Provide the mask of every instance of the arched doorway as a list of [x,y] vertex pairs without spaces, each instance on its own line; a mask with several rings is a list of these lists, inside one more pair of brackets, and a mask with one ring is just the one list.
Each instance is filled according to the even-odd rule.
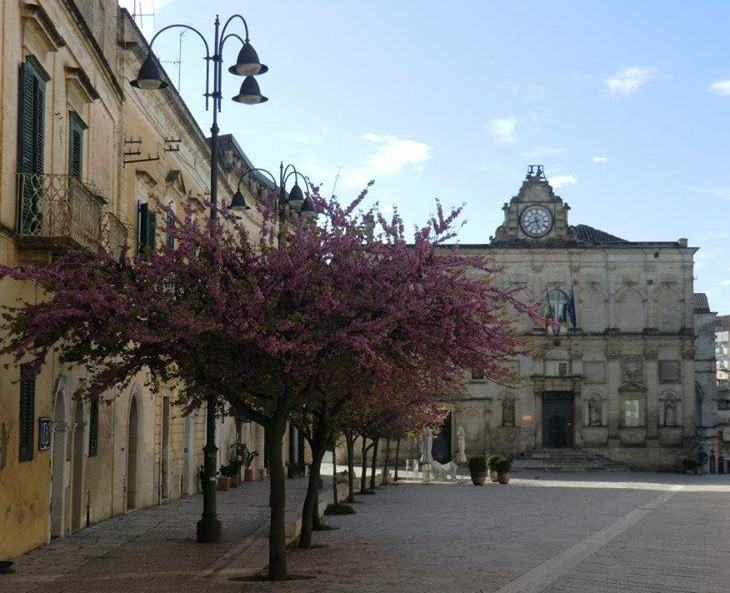
[[51,496],[51,538],[64,536],[64,525],[65,477],[66,453],[66,421],[65,398],[63,389],[57,389],[54,408],[52,446],[52,473]]
[[161,495],[162,499],[168,499],[170,496],[169,473],[170,439],[170,415],[169,396],[164,396],[162,402],[162,429],[161,472]]
[[80,529],[82,524],[83,486],[84,442],[84,420],[83,401],[79,399],[76,403],[74,417],[73,448],[72,487],[72,497],[71,528],[72,532]]
[[194,459],[195,415],[192,412],[185,417],[184,442],[183,479],[183,494],[188,495],[193,494],[196,490],[196,481],[197,474],[194,470]]
[[132,398],[130,407],[128,423],[127,462],[127,509],[134,509],[137,504],[137,485],[138,481],[137,476],[138,454],[138,424],[139,420],[138,399],[135,394]]

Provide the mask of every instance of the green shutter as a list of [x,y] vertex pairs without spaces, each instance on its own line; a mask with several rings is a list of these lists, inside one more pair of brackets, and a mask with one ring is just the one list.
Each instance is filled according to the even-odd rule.
[[141,253],[144,249],[146,245],[147,237],[148,216],[149,212],[147,203],[142,203],[138,205],[138,231],[137,235],[138,251]]
[[81,180],[82,174],[83,144],[83,137],[86,126],[80,118],[75,112],[71,112],[69,118],[69,174]]
[[21,365],[20,370],[20,394],[19,417],[19,461],[21,462],[33,460],[35,430],[35,375],[29,365]]
[[156,247],[156,213],[148,210],[148,216],[147,235],[146,246],[149,251],[154,251]]
[[89,431],[89,448],[88,455],[89,457],[96,456],[98,452],[98,437],[99,415],[99,396],[95,396],[91,399],[90,406]]
[[21,172],[30,173],[43,173],[44,165],[45,104],[45,83],[50,79],[35,58],[30,56],[26,62],[22,64],[20,70],[19,115],[19,149],[18,168]]

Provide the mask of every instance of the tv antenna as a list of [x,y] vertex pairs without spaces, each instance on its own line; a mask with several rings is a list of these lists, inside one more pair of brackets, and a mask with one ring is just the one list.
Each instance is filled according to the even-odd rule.
[[333,185],[331,193],[331,196],[334,197],[336,188],[340,175],[342,167],[340,166],[338,169]]
[[153,0],[152,4],[152,8],[151,12],[144,12],[143,5],[143,0],[133,0],[132,18],[138,25],[140,29],[144,29],[144,18],[147,17],[147,18],[152,17],[152,28],[155,29],[155,21],[154,0]]
[[188,30],[182,30],[179,34],[179,43],[177,59],[173,60],[160,60],[164,63],[169,63],[177,66],[177,90],[180,91],[181,79],[182,48],[182,39],[185,34]]

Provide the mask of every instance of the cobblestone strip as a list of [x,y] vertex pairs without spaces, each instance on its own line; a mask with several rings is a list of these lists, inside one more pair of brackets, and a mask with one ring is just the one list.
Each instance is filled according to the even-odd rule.
[[630,512],[605,528],[578,542],[563,552],[542,563],[498,590],[494,593],[538,593],[548,587],[558,579],[628,529],[640,521],[683,489],[683,485],[674,485],[666,492]]

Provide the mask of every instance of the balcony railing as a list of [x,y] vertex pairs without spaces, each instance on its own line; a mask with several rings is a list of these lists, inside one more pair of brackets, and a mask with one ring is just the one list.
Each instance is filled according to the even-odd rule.
[[104,199],[95,193],[74,176],[45,174],[18,173],[18,232],[21,243],[31,247],[49,247],[53,249],[62,249],[72,247],[91,248],[102,241],[102,216]]
[[108,211],[105,211],[102,216],[102,227],[103,245],[117,260],[120,256],[124,245],[128,239],[128,234],[126,226],[115,215]]

